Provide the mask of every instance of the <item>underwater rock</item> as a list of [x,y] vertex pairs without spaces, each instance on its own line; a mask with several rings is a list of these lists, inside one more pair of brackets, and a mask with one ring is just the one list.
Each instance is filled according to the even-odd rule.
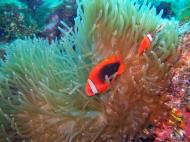
[[0,5],[0,27],[1,25],[0,32],[0,42],[5,43],[12,41],[17,38],[23,38],[26,36],[31,36],[35,33],[37,33],[38,29],[36,29],[36,25],[33,23],[28,23],[28,21],[26,15],[25,15],[26,13],[21,10],[17,7],[13,5]]

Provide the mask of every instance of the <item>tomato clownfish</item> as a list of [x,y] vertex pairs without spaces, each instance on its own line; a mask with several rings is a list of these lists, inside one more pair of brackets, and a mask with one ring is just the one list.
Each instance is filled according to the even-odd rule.
[[150,48],[153,41],[153,34],[154,36],[157,32],[158,33],[162,30],[165,25],[163,24],[159,25],[156,29],[154,33],[153,31],[154,34],[150,33],[149,33],[145,35],[140,43],[138,50],[138,54],[139,56],[143,54],[146,50]]
[[89,75],[85,88],[86,94],[89,96],[94,96],[94,95],[103,93],[107,91],[109,87],[109,82],[105,80],[108,79],[110,80],[108,81],[112,81],[113,78],[117,77],[123,73],[126,67],[122,60],[122,56],[120,55],[121,56],[113,55],[110,56],[99,63],[93,67],[89,74]]
[[151,44],[153,40],[153,34],[147,33],[149,34],[146,34],[140,43],[138,50],[138,54],[139,56],[143,54],[147,49],[151,47]]

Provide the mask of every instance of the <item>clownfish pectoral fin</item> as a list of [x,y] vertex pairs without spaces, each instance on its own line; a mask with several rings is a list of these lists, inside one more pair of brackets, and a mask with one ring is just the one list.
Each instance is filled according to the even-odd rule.
[[115,73],[112,75],[108,77],[108,75],[105,76],[105,81],[107,85],[108,83],[108,87],[110,85],[112,81],[115,81],[113,80],[117,77],[117,73],[116,75],[117,72]]
[[108,75],[106,75],[105,78],[105,82],[108,84],[110,84],[112,79],[112,76],[108,77]]
[[120,75],[125,71],[126,67],[127,66],[123,63],[124,64],[121,64],[117,72],[116,72],[110,76],[108,78],[108,75],[105,76],[105,81],[108,85],[113,81]]

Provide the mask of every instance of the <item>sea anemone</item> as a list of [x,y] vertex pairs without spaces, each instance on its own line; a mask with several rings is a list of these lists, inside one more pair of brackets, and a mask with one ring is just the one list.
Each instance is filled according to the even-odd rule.
[[[145,3],[140,6],[137,1],[123,0],[81,0],[77,2],[78,4],[78,12],[73,30],[64,23],[62,23],[66,30],[60,29],[65,35],[60,42],[54,41],[49,46],[48,41],[40,39],[31,39],[19,40],[6,48],[7,54],[6,61],[0,69],[0,100],[1,104],[0,115],[1,128],[0,133],[0,141],[31,140],[35,142],[50,142],[54,141],[58,142],[69,141],[81,142],[106,141],[130,141],[139,139],[141,137],[146,136],[143,132],[148,125],[157,123],[166,117],[169,109],[167,104],[169,91],[170,81],[172,75],[171,70],[179,59],[180,51],[177,47],[178,43],[178,35],[173,22],[165,21],[161,20],[161,13],[156,16],[156,9]],[[112,83],[109,90],[105,93],[94,97],[87,97],[85,93],[84,88],[90,69],[101,60],[112,54],[117,54],[121,52],[123,60],[126,64],[127,68],[125,72]],[[154,40],[151,46],[142,56],[138,56],[137,51],[140,43],[145,34],[149,32],[155,34]],[[155,33],[156,28],[161,24],[165,24],[163,28],[159,33]]]

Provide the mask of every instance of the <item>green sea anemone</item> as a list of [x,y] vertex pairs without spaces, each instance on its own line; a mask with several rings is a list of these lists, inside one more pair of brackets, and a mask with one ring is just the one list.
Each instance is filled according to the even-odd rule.
[[[39,142],[50,142],[54,141],[59,142],[75,142],[114,141],[114,142],[137,139],[144,135],[143,130],[149,124],[154,124],[166,116],[169,109],[166,103],[168,100],[168,88],[170,84],[171,75],[170,70],[177,63],[179,56],[181,50],[177,48],[178,42],[178,35],[172,22],[164,21],[159,17],[162,15],[156,15],[156,10],[145,3],[142,5],[138,5],[137,1],[123,0],[83,0],[78,2],[78,14],[75,20],[75,25],[74,29],[69,28],[66,24],[62,23],[65,27],[67,31],[62,30],[65,36],[60,42],[53,42],[50,46],[46,40],[38,39],[31,39],[19,40],[6,48],[7,54],[7,59],[0,69],[0,100],[1,104],[0,115],[1,130],[0,128],[0,141],[10,141],[19,140]],[[126,71],[110,86],[110,90],[103,94],[93,97],[87,97],[85,93],[84,88],[90,69],[97,63],[111,54],[116,54],[122,50],[122,56],[127,66]],[[154,33],[155,37],[150,49],[147,50],[142,56],[138,57],[137,50],[142,39],[147,32]],[[155,33],[155,28],[164,23],[164,27],[159,33]]]

